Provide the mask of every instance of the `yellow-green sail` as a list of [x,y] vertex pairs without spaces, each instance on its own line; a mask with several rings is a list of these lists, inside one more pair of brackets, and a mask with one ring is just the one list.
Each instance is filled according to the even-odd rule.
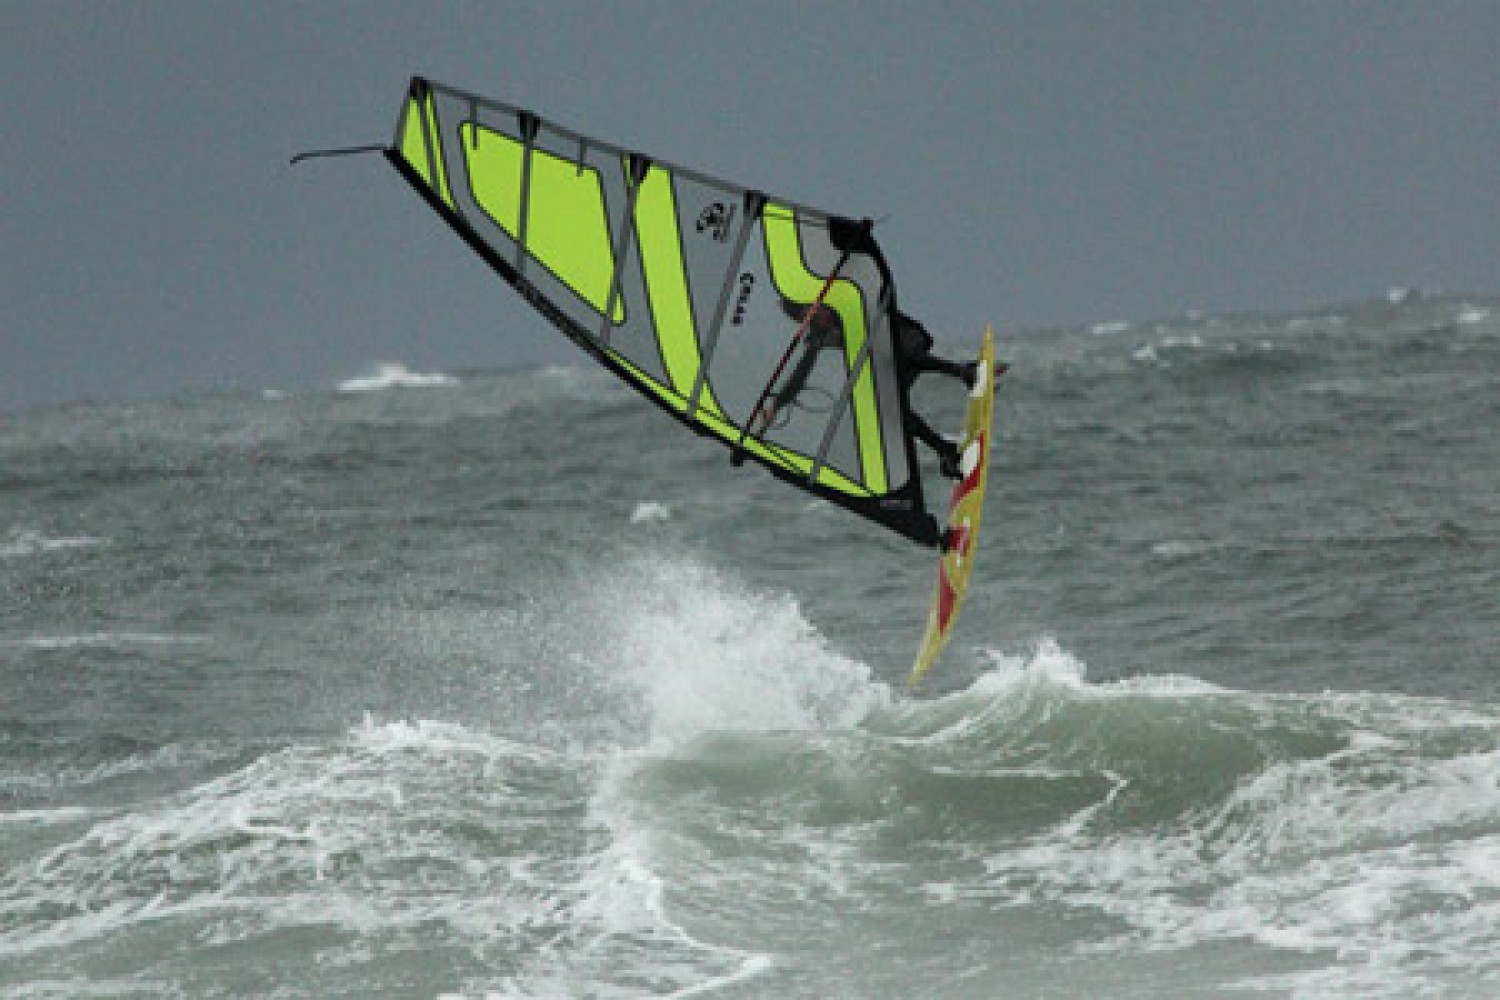
[[[443,218],[556,328],[687,426],[724,444],[736,459],[751,458],[787,481],[924,543],[937,544],[937,525],[925,506],[905,417],[909,406],[898,371],[890,318],[895,301],[893,280],[869,227],[584,136],[518,108],[414,78],[386,156]],[[803,322],[810,305],[827,309],[818,325]]]

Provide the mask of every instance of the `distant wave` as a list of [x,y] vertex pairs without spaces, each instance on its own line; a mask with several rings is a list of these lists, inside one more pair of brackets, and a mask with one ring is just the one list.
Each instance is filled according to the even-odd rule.
[[35,531],[22,529],[13,529],[0,542],[0,559],[22,558],[64,550],[98,546],[106,544],[104,539],[88,536],[51,538]]
[[67,649],[85,646],[113,646],[127,644],[167,644],[204,643],[212,641],[210,637],[202,635],[141,633],[129,632],[98,632],[72,635],[37,636],[15,639],[0,640],[0,646],[6,646],[48,650]]
[[671,515],[670,507],[662,503],[651,501],[639,502],[630,519],[631,524],[665,521],[670,519]]
[[1148,343],[1135,350],[1131,355],[1136,361],[1162,362],[1161,351],[1171,351],[1177,349],[1200,349],[1205,346],[1202,337],[1195,333],[1183,335],[1169,335],[1153,343]]
[[400,362],[379,362],[370,374],[347,379],[340,382],[337,389],[343,392],[357,392],[404,388],[450,386],[458,384],[458,379],[442,373],[421,373],[413,372]]

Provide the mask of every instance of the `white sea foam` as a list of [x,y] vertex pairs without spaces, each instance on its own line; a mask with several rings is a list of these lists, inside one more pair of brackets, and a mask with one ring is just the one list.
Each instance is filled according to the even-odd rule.
[[[1472,985],[1500,978],[1500,959],[1488,946],[1500,933],[1500,716],[1447,702],[1378,695],[1269,696],[1226,689],[1188,677],[1145,676],[1103,683],[1089,682],[1084,664],[1049,639],[1027,654],[988,652],[992,667],[965,689],[925,702],[896,705],[888,721],[920,756],[935,773],[1024,780],[1026,787],[1095,788],[1094,797],[1073,802],[1054,822],[989,852],[982,877],[935,877],[922,887],[935,906],[975,910],[976,921],[1004,912],[1093,912],[1117,928],[1075,944],[1080,959],[1149,963],[1151,955],[1181,952],[1188,964],[1218,948],[1248,945],[1290,958],[1264,960],[1271,973],[1243,976],[1234,987],[1315,996],[1404,997],[1414,995],[1474,995]],[[1202,790],[1174,804],[1179,784]]]
[[[146,752],[110,758],[91,765],[60,764],[42,768],[21,768],[9,773],[0,772],[0,791],[20,789],[44,792],[52,796],[101,785],[124,777],[203,767],[238,755],[232,745],[212,742],[170,743]],[[56,817],[58,821],[67,820],[69,808],[37,811],[37,817]],[[0,821],[17,818],[16,814],[0,814]],[[92,815],[96,810],[82,809],[80,815]]]
[[1155,363],[1162,362],[1161,352],[1185,349],[1202,349],[1205,343],[1197,333],[1184,335],[1176,334],[1166,335],[1154,342],[1143,345],[1132,352],[1134,360]]
[[1022,655],[991,649],[982,649],[981,656],[993,666],[976,679],[959,697],[1004,698],[1019,690],[1034,690],[1039,686],[1067,692],[1070,698],[1105,699],[1123,695],[1175,697],[1226,694],[1225,689],[1194,677],[1175,675],[1145,675],[1104,682],[1089,682],[1086,664],[1067,650],[1054,638],[1044,636],[1028,654]]
[[[322,967],[357,966],[414,934],[428,946],[504,957],[502,977],[455,985],[454,997],[628,996],[646,982],[659,994],[690,996],[763,978],[775,990],[803,959],[749,931],[704,930],[701,915],[731,897],[755,920],[781,900],[796,920],[848,904],[847,919],[879,925],[884,907],[911,908],[911,892],[982,922],[1007,913],[1103,914],[1105,930],[1069,945],[1083,960],[1112,962],[1229,946],[1297,956],[1261,976],[1235,971],[1242,988],[1319,995],[1397,996],[1433,981],[1477,981],[1500,970],[1483,958],[1500,927],[1500,804],[1500,753],[1490,715],[1433,702],[1371,696],[1266,697],[1169,676],[1091,683],[1084,662],[1050,639],[1025,652],[983,651],[989,667],[964,690],[925,701],[898,700],[862,666],[829,648],[788,597],[754,590],[685,557],[638,556],[576,583],[567,617],[589,657],[549,659],[549,668],[616,678],[643,706],[641,740],[555,750],[449,722],[368,720],[326,745],[288,747],[182,793],[106,815],[72,817],[89,829],[0,875],[0,909],[20,917],[0,934],[0,956],[22,963],[186,925],[199,946],[226,946],[308,927],[335,939],[318,953]],[[923,853],[889,854],[935,807],[976,808],[932,789],[986,775],[1020,787],[1058,787],[1019,805],[1062,815],[1020,827],[1008,816],[967,841],[947,827],[936,853],[957,852],[963,863],[931,866]],[[725,747],[786,748],[839,778],[810,785],[800,772],[767,779],[776,794],[748,821],[713,812],[716,795],[740,793],[704,772]],[[1177,752],[1162,746],[1187,731],[1210,769],[1219,746],[1259,745],[1230,786],[1177,807],[1170,792],[1142,803],[1140,787]],[[682,809],[704,811],[706,833],[685,830]],[[1178,780],[1191,783],[1197,764],[1183,762]],[[695,775],[689,787],[670,784],[683,769]]]
[[630,523],[637,524],[666,521],[671,518],[671,510],[669,506],[658,502],[645,501],[638,503],[630,518]]
[[104,631],[89,633],[26,637],[15,639],[0,639],[0,646],[7,646],[45,650],[56,650],[95,646],[196,644],[213,642],[212,636],[192,634],[170,634]]
[[76,536],[50,537],[30,529],[13,528],[0,543],[0,559],[7,559],[41,555],[63,551],[101,546],[108,544],[106,539],[90,536]]
[[[191,916],[204,927],[201,937],[222,944],[288,926],[334,926],[362,934],[444,924],[461,939],[523,934],[531,921],[545,920],[551,892],[566,892],[566,884],[548,887],[535,896],[507,891],[529,860],[508,850],[474,852],[464,832],[472,822],[489,828],[483,842],[494,846],[524,835],[528,817],[567,807],[566,793],[540,776],[560,765],[543,751],[445,723],[367,721],[339,745],[294,747],[269,753],[250,765],[162,800],[104,817],[81,834],[0,875],[0,910],[36,913],[0,933],[0,955],[23,956],[87,944],[165,918]],[[430,869],[425,889],[381,897],[377,885],[414,867]]]
[[[1136,955],[1246,940],[1277,951],[1328,956],[1309,971],[1247,979],[1246,987],[1303,991],[1366,989],[1370,965],[1381,965],[1380,988],[1360,995],[1396,997],[1423,983],[1500,974],[1500,956],[1485,963],[1482,944],[1500,933],[1500,838],[1483,832],[1500,824],[1500,723],[1491,718],[1467,718],[1419,700],[1329,695],[1312,698],[1273,698],[1157,678],[1088,686],[1071,670],[1049,668],[1041,675],[1067,698],[1211,697],[1226,721],[1246,716],[1267,733],[1272,760],[1249,771],[1225,797],[1167,823],[1120,823],[1108,803],[1123,787],[1061,823],[988,858],[987,868],[996,899],[1098,911],[1121,922],[1121,933],[1081,947],[1084,952]],[[1468,738],[1485,748],[1450,756],[1429,748],[1448,740]],[[1017,680],[997,670],[985,684],[992,690]],[[1318,754],[1312,741],[1332,740],[1332,750]],[[1275,758],[1305,744],[1307,749],[1287,759]],[[1186,703],[1173,717],[1192,716]]]
[[770,956],[708,941],[693,934],[667,905],[667,881],[656,872],[652,830],[635,815],[622,788],[624,767],[613,768],[591,803],[591,818],[611,831],[609,845],[589,859],[570,888],[577,895],[568,910],[568,929],[551,941],[529,968],[509,980],[503,996],[521,998],[589,995],[634,996],[627,983],[647,979],[672,984],[668,996],[697,996],[758,975],[772,967]]
[[371,373],[341,381],[338,386],[339,390],[345,392],[377,391],[398,388],[416,388],[450,386],[458,384],[458,380],[451,376],[439,373],[419,373],[411,371],[399,362],[380,362],[375,365]]
[[855,724],[889,692],[870,681],[866,668],[830,650],[787,595],[758,593],[687,557],[640,553],[577,582],[578,592],[568,596],[572,624],[566,638],[577,652],[573,661],[613,689],[615,710],[640,718],[636,733],[601,751],[606,761],[589,802],[589,824],[609,832],[603,848],[585,858],[569,888],[568,926],[497,990],[492,987],[461,995],[523,997],[637,995],[639,983],[650,982],[659,994],[684,997],[711,994],[772,972],[778,963],[771,954],[716,940],[695,931],[670,902],[669,879],[675,887],[681,863],[673,860],[678,833],[637,791],[638,774],[662,759],[690,758],[703,743],[736,734],[842,731]]
[[1393,286],[1386,291],[1386,301],[1392,305],[1405,305],[1417,301],[1420,297],[1420,292],[1413,288],[1405,286]]
[[610,578],[596,582],[590,597],[599,607],[591,616],[611,638],[601,646],[608,660],[604,673],[626,680],[645,704],[651,741],[664,746],[675,745],[704,733],[743,730],[797,730],[849,727],[890,696],[887,688],[871,682],[868,668],[836,652],[805,618],[792,596],[754,593],[713,570],[687,559],[651,554],[621,565]]
[[[38,983],[67,972],[86,956],[143,932],[169,936],[185,928],[197,947],[225,947],[303,928],[316,929],[321,941],[317,963],[327,969],[357,964],[411,936],[463,951],[517,956],[509,975],[451,995],[525,997],[635,995],[633,984],[649,981],[684,997],[758,976],[772,964],[767,956],[698,939],[670,911],[665,880],[654,869],[652,836],[615,780],[630,765],[624,756],[600,773],[597,759],[552,751],[449,722],[366,720],[329,745],[297,745],[269,752],[249,765],[167,797],[112,811],[46,810],[8,818],[12,826],[83,823],[84,830],[0,872],[0,911],[10,918],[0,930],[0,961],[32,966]],[[135,982],[154,972],[148,960]]]
[[1151,547],[1151,553],[1159,558],[1171,560],[1187,559],[1220,552],[1227,548],[1226,542],[1207,539],[1181,539],[1154,543]]
[[[46,809],[28,809],[0,812],[0,825],[22,825],[45,826],[56,824],[77,822],[103,814],[106,810],[75,806]],[[0,786],[11,785],[15,783],[0,778]]]

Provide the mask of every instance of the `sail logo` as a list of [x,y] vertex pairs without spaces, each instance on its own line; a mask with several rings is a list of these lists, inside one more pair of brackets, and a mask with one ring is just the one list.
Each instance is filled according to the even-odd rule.
[[755,280],[754,274],[746,272],[739,277],[739,289],[731,321],[732,325],[738,326],[743,325],[744,317],[749,299],[753,291]]
[[722,243],[727,241],[736,213],[735,207],[726,205],[722,202],[713,202],[703,209],[696,222],[696,230],[700,233],[709,233],[714,240]]

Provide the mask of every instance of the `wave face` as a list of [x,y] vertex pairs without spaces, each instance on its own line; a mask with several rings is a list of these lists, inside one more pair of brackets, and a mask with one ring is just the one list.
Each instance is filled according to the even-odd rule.
[[[1291,316],[1197,317],[1013,336],[986,534],[959,636],[922,693],[903,691],[934,569],[929,556],[695,444],[604,374],[570,369],[468,375],[442,392],[301,392],[73,406],[23,414],[0,428],[0,818],[0,992],[8,996],[879,997],[1483,997],[1500,981],[1500,712],[1494,686],[1500,556],[1499,303],[1415,295]],[[919,381],[916,402],[938,422],[956,422],[960,400]]]

